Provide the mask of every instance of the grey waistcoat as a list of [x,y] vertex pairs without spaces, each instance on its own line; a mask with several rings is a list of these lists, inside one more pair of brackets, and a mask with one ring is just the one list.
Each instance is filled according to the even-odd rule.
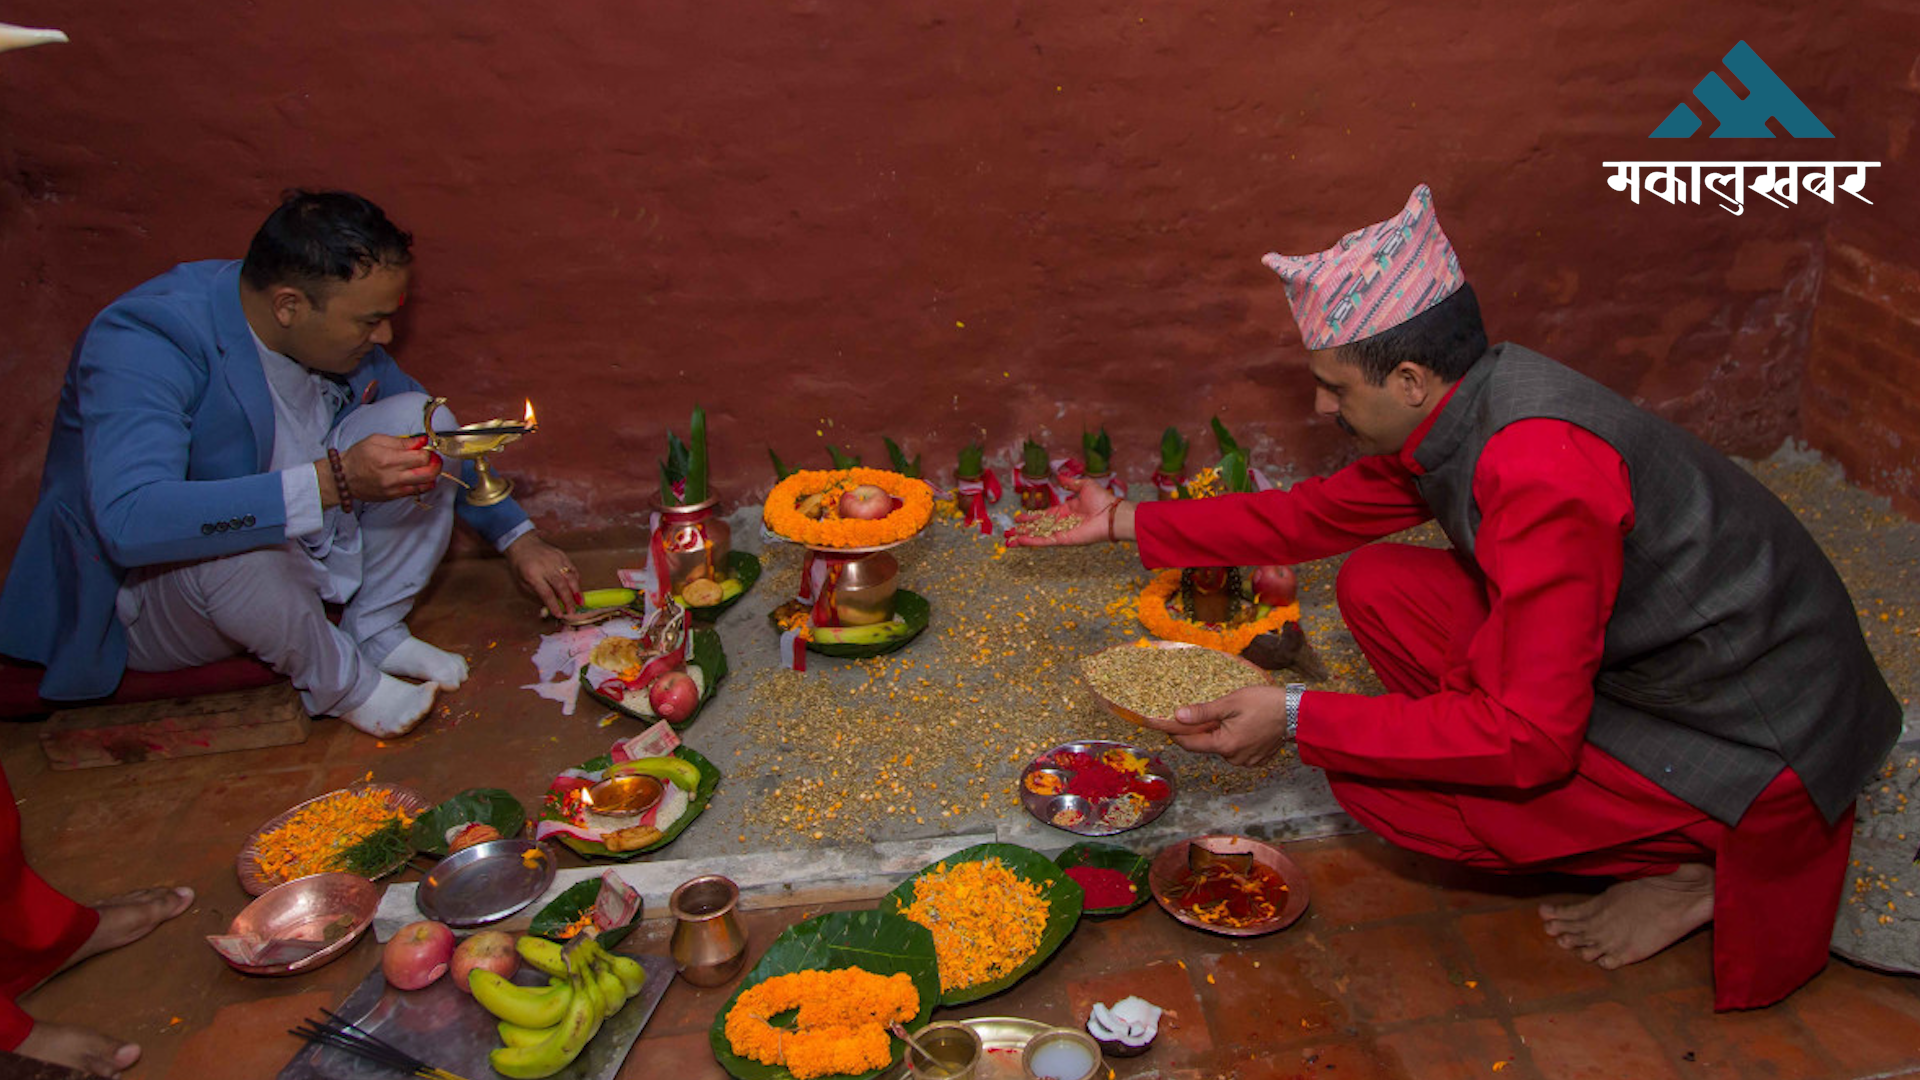
[[1509,424],[1529,418],[1555,418],[1575,424],[1604,440],[1626,461],[1636,521],[1625,541],[1624,577],[1606,631],[1588,739],[1664,789],[1722,822],[1734,824],[1784,765],[1792,766],[1829,823],[1838,819],[1883,760],[1902,728],[1901,708],[1868,651],[1847,591],[1830,562],[1788,508],[1746,471],[1680,428],[1640,409],[1596,382],[1528,349],[1501,343],[1474,364],[1414,455],[1426,472],[1418,487],[1454,547],[1470,558],[1482,514],[1471,493],[1475,468],[1486,441]]

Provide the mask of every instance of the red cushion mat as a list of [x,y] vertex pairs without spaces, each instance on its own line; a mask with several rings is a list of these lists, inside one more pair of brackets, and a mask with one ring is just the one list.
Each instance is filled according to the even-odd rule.
[[278,682],[284,678],[254,656],[238,656],[191,668],[161,673],[127,671],[113,696],[84,702],[56,702],[40,698],[37,689],[45,671],[39,665],[0,659],[0,718],[18,718],[86,705],[123,704],[257,688]]

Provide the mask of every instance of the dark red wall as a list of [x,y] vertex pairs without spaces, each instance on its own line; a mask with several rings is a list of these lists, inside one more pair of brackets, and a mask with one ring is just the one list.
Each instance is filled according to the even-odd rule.
[[[1847,107],[1848,72],[1882,87],[1907,79],[1911,56],[1869,49],[1821,5],[1617,3],[938,3],[706,2],[199,4],[14,0],[0,18],[67,29],[75,43],[0,55],[0,354],[13,393],[0,421],[0,555],[10,551],[31,496],[67,348],[94,310],[177,260],[237,255],[282,187],[347,186],[375,198],[418,237],[417,291],[402,320],[401,361],[467,418],[517,413],[523,395],[538,405],[544,430],[502,456],[540,521],[564,529],[632,523],[644,509],[665,428],[708,406],[720,490],[738,499],[765,491],[769,444],[790,461],[824,463],[823,440],[851,443],[875,463],[888,433],[947,470],[956,446],[981,436],[1001,458],[1029,432],[1064,448],[1089,424],[1110,429],[1122,469],[1144,480],[1161,427],[1174,422],[1193,435],[1217,412],[1272,466],[1316,471],[1344,459],[1345,439],[1310,416],[1310,389],[1281,288],[1257,260],[1264,251],[1310,252],[1397,210],[1416,181],[1427,181],[1495,331],[1577,365],[1734,452],[1767,453],[1793,432],[1830,208],[1636,205],[1606,187],[1603,159],[1863,156],[1885,149],[1884,125]],[[1818,145],[1652,141],[1645,137],[1739,39],[1748,40],[1840,137]],[[1878,176],[1853,216],[1871,234],[1896,191]]]
[[1920,517],[1920,411],[1915,408],[1915,387],[1920,385],[1920,233],[1920,154],[1913,145],[1920,116],[1920,52],[1916,52],[1914,10],[1889,4],[1862,4],[1851,11],[1852,35],[1860,44],[1848,109],[1868,158],[1883,161],[1886,177],[1872,206],[1844,200],[1831,225],[1806,374],[1803,416],[1808,442],[1840,462],[1854,481],[1886,495],[1908,516]]

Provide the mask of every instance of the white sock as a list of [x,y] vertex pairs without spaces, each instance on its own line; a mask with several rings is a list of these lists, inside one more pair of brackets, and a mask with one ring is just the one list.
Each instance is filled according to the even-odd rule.
[[417,638],[409,637],[389,654],[378,666],[386,674],[436,683],[441,690],[451,691],[458,688],[468,676],[468,664],[462,656],[438,648]]
[[401,736],[411,730],[431,709],[437,687],[431,683],[412,683],[383,674],[375,691],[365,702],[340,718],[363,732],[379,737]]

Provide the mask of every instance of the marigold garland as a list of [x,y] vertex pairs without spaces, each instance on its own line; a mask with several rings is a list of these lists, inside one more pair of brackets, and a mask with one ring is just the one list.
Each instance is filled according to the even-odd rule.
[[1203,646],[1238,656],[1260,633],[1281,631],[1288,622],[1298,622],[1300,614],[1298,602],[1276,607],[1264,617],[1230,627],[1217,627],[1193,623],[1170,612],[1167,607],[1179,590],[1181,578],[1180,570],[1169,570],[1158,575],[1139,595],[1138,620],[1149,632],[1161,639]]
[[[884,976],[853,967],[830,970],[809,970],[774,976],[742,992],[726,1017],[725,1032],[734,1053],[766,1065],[784,1065],[797,1080],[826,1076],[859,1074],[891,1064],[892,1052],[887,1025],[910,1020],[919,1013],[920,996],[909,975],[901,973]],[[793,1028],[778,1028],[769,1023],[769,1018],[797,1007]]]
[[[843,470],[798,470],[777,483],[763,505],[763,519],[769,528],[785,539],[820,548],[871,547],[903,541],[917,534],[930,521],[933,505],[932,492],[925,481],[884,470],[856,467]],[[865,483],[878,487],[903,503],[885,518],[874,520],[838,518],[838,500],[844,492]],[[799,502],[817,494],[823,496],[828,516],[816,521],[797,510]]]

